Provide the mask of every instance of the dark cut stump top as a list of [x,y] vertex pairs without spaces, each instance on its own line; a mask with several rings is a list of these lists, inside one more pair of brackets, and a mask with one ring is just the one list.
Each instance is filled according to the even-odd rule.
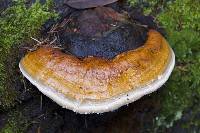
[[62,47],[66,53],[68,52],[80,58],[91,56],[94,56],[103,58],[110,59],[123,52],[138,48],[144,44],[147,38],[147,33],[148,29],[130,21],[127,15],[118,13],[111,8],[107,7],[96,7],[98,8],[80,11],[73,13],[70,17],[67,24],[62,29],[59,33],[59,37],[61,41]]

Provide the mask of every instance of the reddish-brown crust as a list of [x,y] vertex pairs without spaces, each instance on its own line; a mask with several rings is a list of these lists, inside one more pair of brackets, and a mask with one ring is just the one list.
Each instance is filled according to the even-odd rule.
[[135,50],[131,50],[127,52],[120,54],[111,60],[101,59],[103,58],[91,57],[85,58],[81,60],[74,56],[63,53],[58,49],[49,47],[42,47],[35,51],[29,53],[22,59],[21,64],[25,71],[35,79],[40,81],[44,84],[51,87],[69,97],[81,100],[86,99],[105,99],[110,98],[117,95],[122,94],[132,89],[145,85],[158,76],[163,72],[167,65],[170,57],[170,49],[166,41],[161,34],[151,29],[148,33],[148,38],[145,44],[141,47]]

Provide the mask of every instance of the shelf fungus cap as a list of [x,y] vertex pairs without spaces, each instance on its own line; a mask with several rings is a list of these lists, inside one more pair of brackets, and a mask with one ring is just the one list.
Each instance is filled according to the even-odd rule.
[[102,6],[110,4],[115,2],[119,0],[66,0],[65,3],[71,7],[78,9],[82,9],[91,8]]
[[42,47],[34,51],[27,54],[20,62],[19,66],[22,74],[44,94],[63,107],[82,114],[95,113],[101,113],[111,111],[135,101],[143,96],[155,91],[167,81],[174,67],[175,61],[175,55],[165,39],[160,33],[154,30],[148,30],[148,37],[144,45],[136,49],[121,53],[112,59],[106,59],[95,57],[89,57],[82,59],[76,57],[62,52],[58,49],[48,46]]

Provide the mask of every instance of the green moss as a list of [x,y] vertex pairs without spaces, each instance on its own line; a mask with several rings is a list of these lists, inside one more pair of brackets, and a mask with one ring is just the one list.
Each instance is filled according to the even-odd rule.
[[6,124],[5,125],[0,131],[2,133],[20,133],[25,132],[26,128],[28,127],[28,123],[26,119],[21,112],[12,112],[14,113],[10,113]]
[[[159,0],[143,0],[142,2],[150,3],[148,7],[141,6],[144,10],[149,10],[150,13],[155,15],[152,11],[155,11],[159,4],[161,3],[161,12],[155,16],[157,19],[167,31],[167,39],[175,52],[176,56],[176,65],[174,70],[169,80],[163,88],[161,92],[158,96],[161,104],[161,109],[158,115],[155,120],[156,122],[156,128],[168,128],[173,126],[174,122],[182,118],[186,111],[191,108],[193,113],[191,115],[190,121],[195,121],[195,124],[193,122],[189,122],[199,126],[200,126],[199,122],[193,117],[199,113],[200,107],[192,108],[197,103],[199,103],[200,99],[200,68],[199,70],[200,62],[200,27],[200,5],[200,0],[174,0],[176,1],[168,0],[161,1]],[[139,0],[129,0],[133,6],[139,2]]]
[[158,126],[162,126],[169,127],[173,126],[173,123],[182,117],[177,117],[177,114],[181,114],[185,112],[189,108],[194,105],[195,101],[199,101],[200,99],[199,90],[200,92],[200,73],[199,69],[200,63],[200,35],[199,31],[200,27],[200,15],[199,17],[200,7],[198,6],[200,2],[196,0],[177,0],[174,2],[169,4],[165,11],[157,16],[158,20],[161,22],[168,32],[168,40],[170,43],[176,54],[176,66],[174,71],[171,77],[163,91],[160,98],[162,106],[162,109],[159,116],[157,118],[157,122]]
[[40,4],[39,0],[35,0],[37,1],[29,7],[26,6],[25,1],[26,0],[13,0],[13,6],[8,8],[2,14],[1,12],[0,25],[0,52],[1,50],[0,57],[0,102],[1,108],[5,108],[9,107],[13,105],[15,100],[16,94],[12,85],[12,82],[8,75],[10,75],[9,71],[7,69],[6,63],[11,51],[11,47],[15,47],[18,45],[22,42],[27,41],[29,40],[31,36],[35,36],[38,35],[38,32],[43,24],[49,19],[57,16],[55,12],[49,10],[52,5],[52,0],[47,0],[45,4],[44,5]]
[[196,31],[200,31],[200,10],[200,1],[198,0],[177,0],[173,2],[168,2],[168,4],[165,10],[160,14],[159,13],[158,19],[167,29],[174,30],[178,30],[178,31],[186,29],[192,29]]
[[158,13],[156,12],[159,12],[164,9],[164,8],[169,0],[129,0],[127,1],[131,4],[129,5],[140,7],[142,10],[143,8],[143,11],[145,15],[150,15],[148,14],[154,15]]
[[1,109],[4,108],[10,107],[15,104],[14,103],[16,96],[16,92],[10,88],[13,87],[11,86],[11,82],[8,75],[9,74],[6,67],[7,66],[6,59],[8,58],[9,52],[8,52],[2,48],[0,54],[0,105]]
[[[163,88],[159,96],[158,97],[160,101],[161,105],[161,109],[158,116],[156,118],[156,128],[160,129],[172,127],[174,123],[178,120],[180,120],[185,113],[185,111],[189,109],[196,104],[197,101],[200,101],[200,97],[199,93],[200,89],[200,73],[199,69],[200,63],[199,57],[200,51],[200,34],[197,32],[193,30],[183,30],[179,32],[175,31],[174,31],[168,34],[168,39],[176,54],[176,66],[170,78],[166,84]],[[189,119],[193,119],[192,117]]]

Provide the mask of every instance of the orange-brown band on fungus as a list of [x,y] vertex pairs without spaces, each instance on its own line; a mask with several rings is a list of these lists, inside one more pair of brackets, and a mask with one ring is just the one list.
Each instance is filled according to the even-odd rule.
[[35,79],[40,81],[44,84],[60,92],[66,96],[80,100],[89,99],[99,100],[100,99],[107,99],[137,88],[143,86],[147,84],[162,74],[168,64],[171,56],[170,53],[170,48],[167,42],[161,34],[154,30],[149,30],[148,34],[148,38],[145,44],[141,47],[137,49],[122,53],[118,55],[114,58],[109,60],[101,58],[93,57],[83,58],[85,59],[81,60],[74,56],[63,53],[58,49],[50,47],[42,47],[35,51],[29,53],[22,59],[21,64],[26,72],[30,75]]

